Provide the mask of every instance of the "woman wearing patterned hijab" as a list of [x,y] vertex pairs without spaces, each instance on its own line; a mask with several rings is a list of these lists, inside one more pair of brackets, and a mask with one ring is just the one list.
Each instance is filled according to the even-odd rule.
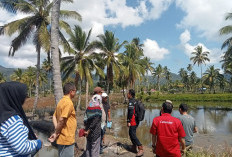
[[27,89],[26,85],[18,82],[7,82],[0,84],[0,112],[1,110],[0,117],[0,156],[16,156],[25,157],[30,156],[36,153],[41,148],[42,144],[41,140],[37,140],[37,139],[27,119],[24,111],[22,107],[27,97]]

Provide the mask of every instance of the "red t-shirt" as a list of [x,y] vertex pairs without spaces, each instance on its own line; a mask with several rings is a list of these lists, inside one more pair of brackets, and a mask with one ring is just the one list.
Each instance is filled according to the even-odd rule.
[[157,135],[156,152],[156,154],[162,157],[181,157],[181,154],[179,141],[179,137],[185,137],[185,132],[183,128],[182,124],[180,120],[176,118],[171,116],[171,114],[165,113],[162,114],[162,115],[153,119],[152,128],[151,126],[150,132],[151,134],[156,135]]

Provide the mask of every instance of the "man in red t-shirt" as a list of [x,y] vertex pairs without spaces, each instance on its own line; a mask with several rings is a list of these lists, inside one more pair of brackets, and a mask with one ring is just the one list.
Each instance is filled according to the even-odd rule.
[[[176,118],[171,116],[171,114],[173,107],[171,101],[167,101],[162,104],[161,115],[153,119],[152,128],[151,126],[150,132],[152,135],[152,145],[154,154],[156,154],[156,157],[181,157],[181,152],[185,152],[185,139],[184,141],[185,133],[182,124],[180,120]],[[180,143],[181,145],[181,150],[180,147]]]

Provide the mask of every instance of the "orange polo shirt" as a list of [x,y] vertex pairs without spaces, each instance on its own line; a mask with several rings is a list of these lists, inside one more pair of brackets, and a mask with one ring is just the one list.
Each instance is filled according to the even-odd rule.
[[75,115],[75,111],[72,100],[71,100],[69,96],[63,96],[63,97],[59,102],[55,111],[54,116],[56,117],[57,121],[62,117],[65,118],[67,118],[67,121],[58,138],[57,139],[57,144],[62,145],[71,145],[75,143],[75,134],[77,126],[76,116]]

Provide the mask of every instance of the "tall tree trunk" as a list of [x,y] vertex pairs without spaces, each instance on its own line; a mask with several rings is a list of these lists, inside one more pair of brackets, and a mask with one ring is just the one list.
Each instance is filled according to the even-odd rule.
[[89,101],[88,102],[88,98],[89,84],[87,78],[86,80],[86,109],[87,109]]
[[35,99],[32,112],[32,115],[34,115],[37,105],[39,96],[39,82],[40,68],[40,48],[38,45],[37,50],[37,63],[36,68],[37,66],[36,79],[36,84],[35,95]]
[[79,87],[79,91],[78,100],[78,104],[76,108],[76,110],[77,112],[79,108],[81,103],[81,97],[82,91],[81,93],[82,89],[82,80],[80,80]]
[[55,102],[57,105],[60,99],[61,99],[63,95],[62,86],[61,76],[60,69],[59,50],[59,22],[60,10],[60,6],[61,0],[53,0],[54,3],[53,6],[51,18],[51,49],[53,68],[53,74],[54,88]]
[[203,95],[203,87],[202,74],[202,64],[201,66],[201,92]]

